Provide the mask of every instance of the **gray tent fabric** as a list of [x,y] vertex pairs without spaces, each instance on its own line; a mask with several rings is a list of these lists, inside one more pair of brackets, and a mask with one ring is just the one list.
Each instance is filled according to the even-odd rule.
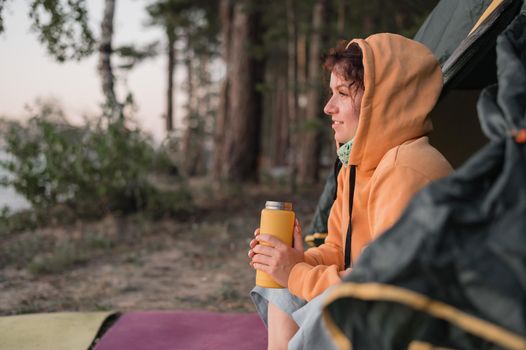
[[517,16],[523,0],[503,0],[480,25],[468,36],[458,44],[458,46],[449,57],[442,65],[442,69],[444,77],[444,86],[441,97],[443,97],[452,89],[480,89],[497,82],[496,68],[496,38],[511,22]]
[[414,40],[418,41],[427,46],[435,55],[441,64],[445,62],[465,38],[483,13],[493,0],[442,0],[436,6],[419,29],[414,38]]
[[520,14],[497,40],[498,85],[484,89],[478,103],[479,118],[484,132],[492,142],[478,152],[451,176],[431,184],[416,195],[398,222],[365,250],[352,271],[329,295],[324,311],[324,319],[340,348],[365,349],[428,349],[435,347],[462,349],[526,349],[526,0]]

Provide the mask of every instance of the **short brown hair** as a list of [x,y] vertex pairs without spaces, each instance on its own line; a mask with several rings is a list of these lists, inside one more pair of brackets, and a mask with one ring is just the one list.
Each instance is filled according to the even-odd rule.
[[338,42],[337,46],[330,49],[328,53],[325,57],[323,66],[330,72],[333,72],[351,83],[349,87],[364,90],[364,71],[362,50],[357,43],[351,43],[350,46],[348,41],[343,40]]

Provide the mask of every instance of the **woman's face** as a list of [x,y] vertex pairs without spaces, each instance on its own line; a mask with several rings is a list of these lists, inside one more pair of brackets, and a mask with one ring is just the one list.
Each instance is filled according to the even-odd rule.
[[335,139],[338,143],[343,144],[354,138],[357,129],[359,117],[361,101],[364,93],[363,89],[358,89],[350,88],[350,82],[345,80],[332,71],[330,79],[330,98],[324,108],[324,112],[332,118],[332,125],[335,135]]

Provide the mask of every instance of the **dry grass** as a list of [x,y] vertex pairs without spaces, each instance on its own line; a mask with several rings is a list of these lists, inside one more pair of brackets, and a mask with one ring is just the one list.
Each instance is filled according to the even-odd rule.
[[155,222],[140,215],[124,217],[108,217],[96,222],[78,222],[68,226],[39,229],[2,238],[0,249],[0,314],[4,315],[37,312],[76,310],[90,311],[97,310],[156,310],[193,309],[223,311],[254,311],[248,295],[254,280],[254,273],[248,264],[247,246],[259,221],[259,213],[266,199],[287,199],[295,202],[297,214],[305,228],[312,215],[320,188],[313,188],[293,196],[277,186],[230,187],[227,191],[218,192],[205,182],[197,180],[193,184],[197,210],[182,220],[164,219]]

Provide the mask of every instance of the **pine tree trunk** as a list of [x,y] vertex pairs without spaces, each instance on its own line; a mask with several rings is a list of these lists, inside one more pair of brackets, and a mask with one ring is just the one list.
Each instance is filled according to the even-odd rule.
[[191,50],[188,48],[186,52],[185,64],[187,72],[187,84],[186,89],[187,93],[186,120],[186,127],[182,142],[183,165],[186,175],[191,176],[196,176],[198,172],[199,164],[201,160],[201,145],[203,141],[199,133],[200,118],[195,101],[195,94],[194,83],[196,79],[193,64]]
[[289,122],[288,134],[291,153],[289,158],[290,166],[290,182],[292,191],[295,192],[297,175],[297,163],[298,161],[296,156],[299,145],[297,134],[298,91],[298,76],[297,43],[298,37],[296,20],[297,22],[295,0],[287,0],[286,7],[287,5],[287,53],[288,57],[287,68],[287,95],[287,103]]
[[212,168],[212,173],[215,179],[221,179],[223,176],[224,155],[226,126],[228,121],[229,111],[229,101],[230,79],[231,74],[229,71],[231,67],[230,56],[230,45],[232,33],[231,26],[233,11],[233,7],[230,0],[221,0],[220,5],[220,15],[222,30],[222,41],[223,59],[226,69],[225,76],[221,87],[219,108],[215,123],[214,142],[214,156]]
[[297,50],[297,108],[294,132],[293,154],[295,159],[295,166],[292,173],[292,190],[295,191],[298,184],[303,182],[300,177],[300,172],[301,164],[303,161],[303,153],[302,149],[304,140],[304,132],[306,121],[306,114],[307,96],[306,92],[307,88],[307,36],[305,32],[298,33]]
[[299,182],[307,184],[318,182],[319,174],[320,136],[320,88],[319,89],[321,64],[320,60],[321,46],[321,34],[326,2],[325,0],[318,0],[314,6],[313,11],[313,29],[310,42],[309,53],[308,77],[309,83],[307,87],[307,95],[305,121],[303,128],[303,134],[301,146],[301,157],[298,172]]
[[176,38],[172,28],[170,26],[166,29],[167,39],[167,47],[168,59],[167,68],[168,72],[167,77],[167,100],[165,120],[166,130],[169,134],[173,129],[173,125],[174,115],[173,111],[174,101],[174,74],[176,63],[176,57],[175,46]]
[[196,77],[195,84],[198,87],[195,92],[193,101],[194,107],[199,117],[199,135],[197,147],[199,153],[196,162],[195,171],[196,175],[206,174],[210,164],[210,160],[208,157],[208,151],[212,149],[212,141],[208,136],[207,132],[210,128],[210,116],[213,111],[217,110],[217,103],[213,103],[216,99],[211,96],[216,93],[213,85],[211,82],[209,55],[202,55],[197,57],[199,58],[195,67],[195,72],[194,76]]
[[276,148],[275,165],[281,166],[285,165],[287,152],[289,146],[288,141],[289,128],[288,105],[287,100],[288,96],[287,91],[286,71],[280,69],[278,78],[277,79],[276,102],[276,112],[277,120],[276,124],[278,127],[276,131]]
[[103,17],[101,24],[101,31],[99,47],[99,54],[98,71],[102,81],[102,90],[105,97],[110,119],[123,118],[122,108],[117,99],[114,89],[114,76],[112,68],[111,59],[112,52],[113,24],[115,10],[116,0],[105,0],[105,3]]
[[249,10],[246,1],[234,3],[229,53],[228,81],[229,86],[228,95],[228,123],[225,128],[222,162],[222,178],[234,181],[252,181],[257,180],[258,170],[258,159],[260,151],[260,132],[262,119],[261,102],[261,93],[257,91],[257,87],[263,80],[263,64],[251,56],[250,45],[256,45],[260,42],[259,19],[259,14]]
[[166,126],[166,130],[169,134],[173,130],[174,110],[174,74],[176,61],[175,60],[175,36],[172,28],[168,27],[166,30],[166,37],[168,42],[167,46],[168,56],[168,72],[167,79],[168,77],[166,92],[166,113],[165,118]]
[[283,64],[276,63],[273,67],[274,72],[270,76],[271,82],[276,85],[272,95],[272,105],[270,106],[265,103],[266,108],[271,108],[271,126],[272,126],[270,135],[271,161],[271,166],[282,166],[286,164],[286,154],[288,146],[288,133],[289,124],[287,100],[288,96],[286,87],[287,85],[287,75]]
[[262,147],[260,162],[260,168],[266,170],[271,169],[276,163],[276,148],[277,144],[276,137],[276,133],[279,116],[277,115],[278,109],[276,104],[277,100],[276,82],[278,74],[276,71],[278,64],[269,57],[269,69],[265,69],[264,85],[267,87],[266,92],[263,96],[264,113],[261,133]]

